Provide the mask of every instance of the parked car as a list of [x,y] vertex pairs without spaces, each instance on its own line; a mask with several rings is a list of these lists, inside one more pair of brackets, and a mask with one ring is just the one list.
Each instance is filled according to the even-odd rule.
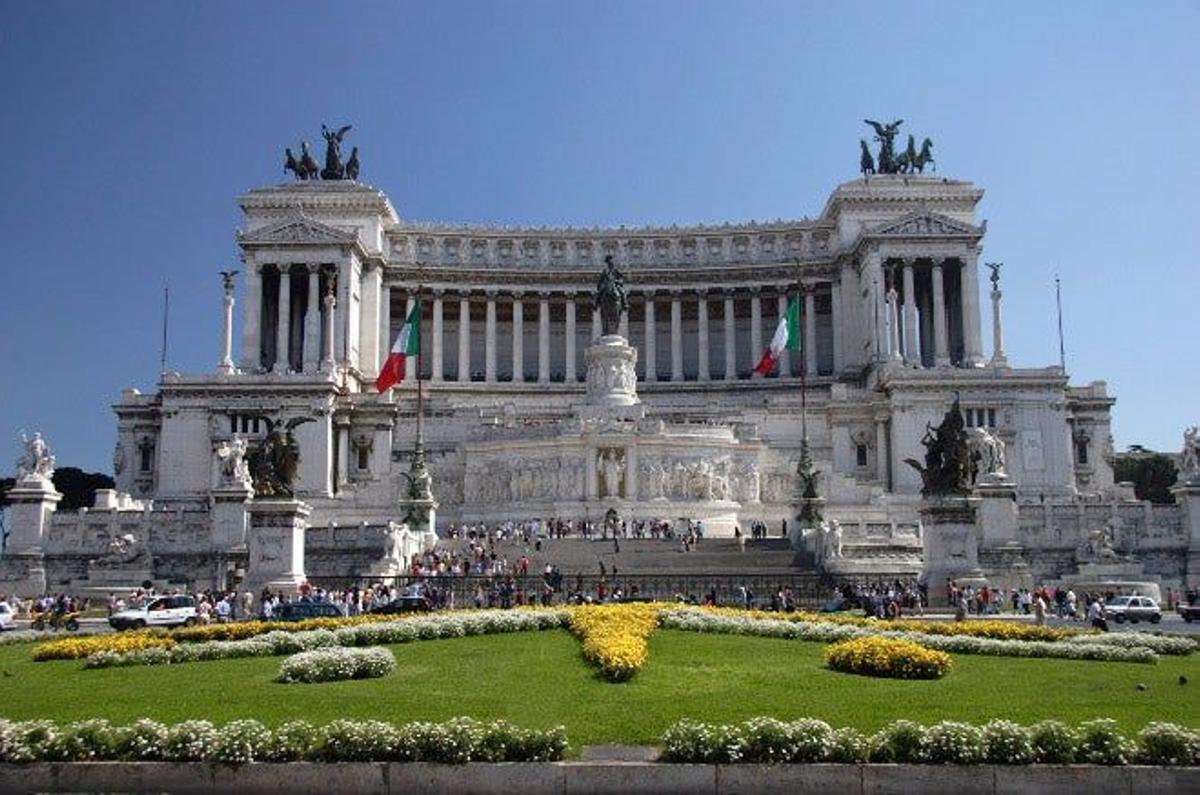
[[404,588],[399,596],[387,603],[371,609],[367,612],[381,614],[393,614],[413,612],[427,612],[432,609],[432,605],[423,586],[419,582]]
[[193,596],[160,596],[149,599],[142,607],[126,609],[110,616],[109,623],[115,630],[138,629],[154,627],[193,626],[196,622],[196,603]]
[[0,601],[0,631],[10,630],[15,628],[14,619],[15,617],[13,608],[6,601]]
[[1162,614],[1157,602],[1149,597],[1141,596],[1118,596],[1104,605],[1108,618],[1120,623],[1127,621],[1134,623],[1143,620],[1158,624],[1161,620]]
[[342,618],[343,614],[337,606],[327,602],[294,602],[281,605],[273,609],[272,620],[285,621],[298,621],[316,618]]

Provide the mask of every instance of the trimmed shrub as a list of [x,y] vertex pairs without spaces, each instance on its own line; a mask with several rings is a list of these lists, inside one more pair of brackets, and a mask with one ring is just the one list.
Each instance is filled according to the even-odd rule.
[[924,762],[923,742],[926,730],[922,725],[906,720],[898,720],[880,730],[871,740],[870,762],[887,762],[905,764],[912,764]]
[[1075,731],[1064,722],[1053,720],[1046,720],[1033,725],[1029,732],[1035,762],[1047,764],[1069,764],[1075,761],[1078,737]]
[[828,761],[833,763],[858,764],[867,762],[870,756],[871,746],[871,738],[856,729],[849,727],[833,730]]
[[991,764],[1010,765],[1026,765],[1032,763],[1035,757],[1033,744],[1028,730],[1011,721],[998,719],[991,721],[982,728],[983,759]]
[[168,729],[163,747],[162,758],[171,761],[185,762],[190,761],[202,761],[206,759],[210,751],[217,743],[218,733],[209,721],[193,720],[176,724]]
[[269,747],[265,751],[263,760],[273,762],[287,762],[319,758],[318,752],[324,739],[324,732],[303,719],[286,722],[275,729],[271,734]]
[[216,741],[209,751],[208,759],[231,764],[244,764],[264,759],[272,749],[271,732],[259,720],[236,720],[221,728],[217,733]]
[[1171,723],[1153,722],[1142,729],[1137,738],[1136,761],[1141,764],[1152,765],[1179,765],[1183,766],[1200,764],[1200,732],[1189,730]]
[[746,741],[741,725],[722,724],[717,725],[683,719],[669,727],[662,737],[663,750],[660,758],[664,761],[673,762],[715,764],[726,764],[742,761],[741,753]]
[[1081,763],[1104,765],[1124,765],[1129,763],[1135,753],[1135,745],[1120,734],[1116,721],[1109,719],[1099,719],[1083,723],[1079,726],[1076,760]]
[[945,764],[966,765],[980,763],[983,758],[983,741],[980,729],[972,725],[955,721],[942,721],[927,730],[922,745],[922,753],[925,761],[935,764]]

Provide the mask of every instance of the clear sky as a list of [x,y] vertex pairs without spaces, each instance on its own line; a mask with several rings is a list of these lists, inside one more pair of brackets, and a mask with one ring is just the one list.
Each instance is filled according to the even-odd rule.
[[[1053,282],[1062,275],[1069,373],[1076,384],[1103,378],[1119,399],[1113,416],[1116,442],[1178,451],[1183,426],[1200,422],[1200,232],[1195,191],[1200,183],[1200,7],[1195,3],[1052,3],[484,2],[475,3],[0,2],[0,150],[3,154],[0,194],[0,463],[16,456],[18,429],[42,429],[62,464],[109,471],[116,424],[109,408],[125,385],[152,391],[158,371],[162,286],[171,284],[170,369],[210,372],[218,361],[219,270],[237,266],[235,197],[250,187],[281,181],[282,149],[303,137],[318,144],[320,123],[355,125],[346,142],[360,147],[363,179],[387,192],[403,217],[421,220],[593,225],[695,223],[815,216],[835,184],[856,177],[863,118],[905,118],[904,131],[934,138],[939,174],[973,181],[987,190],[979,214],[989,221],[983,261],[1003,260],[1008,358],[1022,367],[1057,363]],[[990,351],[990,313],[984,296],[984,344]]]

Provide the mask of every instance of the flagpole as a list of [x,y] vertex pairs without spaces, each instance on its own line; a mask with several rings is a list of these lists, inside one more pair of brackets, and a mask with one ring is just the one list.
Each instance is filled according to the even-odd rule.
[[1057,320],[1060,355],[1060,367],[1064,376],[1066,375],[1065,356],[1065,350],[1063,326],[1060,277],[1056,274],[1055,280],[1056,292]]
[[418,282],[416,288],[416,296],[418,339],[418,344],[416,368],[417,392],[417,425],[416,430],[417,434],[416,443],[418,451],[423,448],[423,377],[422,373],[423,357],[420,336],[420,330],[423,313],[421,302],[422,285],[421,281],[421,264],[418,262]]

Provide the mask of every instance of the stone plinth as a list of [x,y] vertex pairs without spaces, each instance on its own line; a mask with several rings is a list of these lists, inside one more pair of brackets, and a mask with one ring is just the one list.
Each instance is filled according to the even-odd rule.
[[248,505],[253,495],[253,489],[249,484],[237,483],[230,483],[213,490],[210,496],[210,517],[211,537],[214,548],[222,552],[241,551],[245,550],[247,545]]
[[979,498],[977,518],[981,532],[981,543],[985,548],[1017,543],[1019,530],[1018,511],[1015,486],[1007,477],[986,476],[976,485],[975,496]]
[[7,496],[9,504],[6,510],[9,535],[5,548],[5,556],[16,555],[41,554],[51,519],[63,495],[56,490],[48,478],[31,475],[18,480]]
[[629,345],[626,339],[618,335],[605,335],[585,351],[587,374],[586,388],[587,402],[591,405],[615,407],[620,406],[632,406],[640,402],[636,392],[636,372],[637,350]]
[[1182,509],[1184,527],[1188,542],[1185,584],[1187,588],[1200,588],[1200,478],[1192,476],[1170,490]]
[[247,537],[249,560],[246,577],[240,587],[257,595],[264,587],[286,593],[294,593],[299,585],[305,581],[304,563],[305,539],[311,508],[305,503],[292,499],[268,499],[252,499],[248,504],[249,526]]
[[950,578],[961,584],[980,584],[986,581],[979,565],[979,532],[976,522],[980,499],[975,497],[937,497],[922,500],[920,511],[923,527],[922,537],[924,560],[921,579],[928,586],[930,605],[945,605],[945,581]]

